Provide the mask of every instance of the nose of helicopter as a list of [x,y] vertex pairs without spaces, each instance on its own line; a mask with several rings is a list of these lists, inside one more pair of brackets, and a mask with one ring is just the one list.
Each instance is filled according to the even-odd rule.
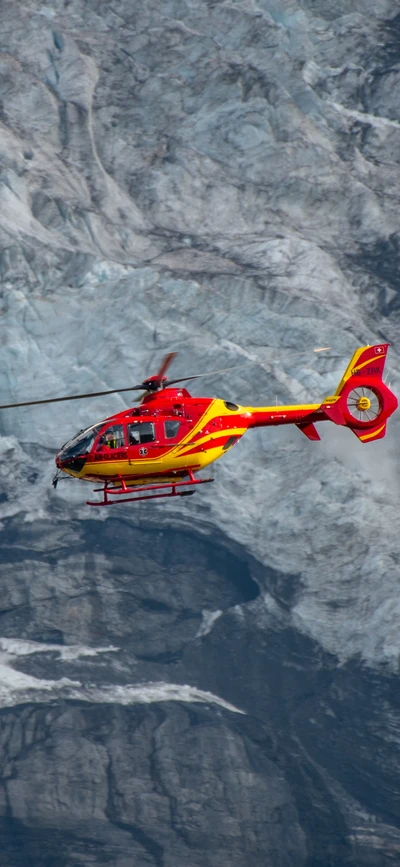
[[74,457],[67,457],[66,455],[63,460],[63,453],[61,450],[56,456],[55,461],[56,465],[59,470],[69,470],[78,473],[82,470],[86,462],[87,458],[86,456]]

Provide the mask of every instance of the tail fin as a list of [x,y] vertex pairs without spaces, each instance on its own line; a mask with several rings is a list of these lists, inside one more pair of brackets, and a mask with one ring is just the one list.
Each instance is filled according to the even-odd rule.
[[397,398],[384,383],[382,379],[389,344],[381,344],[373,346],[362,347],[356,350],[342,378],[334,395],[325,398],[321,406],[326,416],[336,424],[348,426],[362,442],[369,442],[383,437],[386,432],[386,421],[398,406]]
[[348,381],[354,378],[354,383],[377,377],[382,380],[388,348],[391,344],[380,344],[380,345],[361,347],[355,351],[343,376],[336,391],[336,395],[340,395]]

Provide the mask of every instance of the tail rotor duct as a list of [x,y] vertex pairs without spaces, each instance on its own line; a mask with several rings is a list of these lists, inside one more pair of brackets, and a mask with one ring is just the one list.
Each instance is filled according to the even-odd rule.
[[372,423],[378,418],[383,408],[380,395],[374,390],[366,386],[361,385],[352,389],[347,396],[347,409],[352,418],[359,423]]

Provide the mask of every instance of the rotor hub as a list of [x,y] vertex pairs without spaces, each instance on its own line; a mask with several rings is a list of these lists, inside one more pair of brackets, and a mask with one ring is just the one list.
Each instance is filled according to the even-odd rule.
[[371,401],[367,396],[363,396],[358,399],[358,400],[356,404],[358,410],[364,412],[370,409],[371,405]]

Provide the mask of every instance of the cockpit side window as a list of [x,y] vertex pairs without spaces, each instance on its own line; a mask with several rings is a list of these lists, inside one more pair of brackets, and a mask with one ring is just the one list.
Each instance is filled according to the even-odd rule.
[[155,441],[155,430],[154,423],[150,422],[134,422],[129,424],[128,425],[128,437],[130,445],[136,445]]
[[108,427],[102,434],[97,445],[97,450],[110,449],[118,449],[126,447],[125,446],[124,426],[119,424]]
[[178,435],[180,427],[180,421],[176,420],[169,420],[164,422],[165,438],[169,439],[175,438]]
[[91,428],[81,431],[75,437],[65,444],[61,452],[63,460],[80,455],[89,454],[93,446],[95,440],[101,428],[102,427],[98,425]]

